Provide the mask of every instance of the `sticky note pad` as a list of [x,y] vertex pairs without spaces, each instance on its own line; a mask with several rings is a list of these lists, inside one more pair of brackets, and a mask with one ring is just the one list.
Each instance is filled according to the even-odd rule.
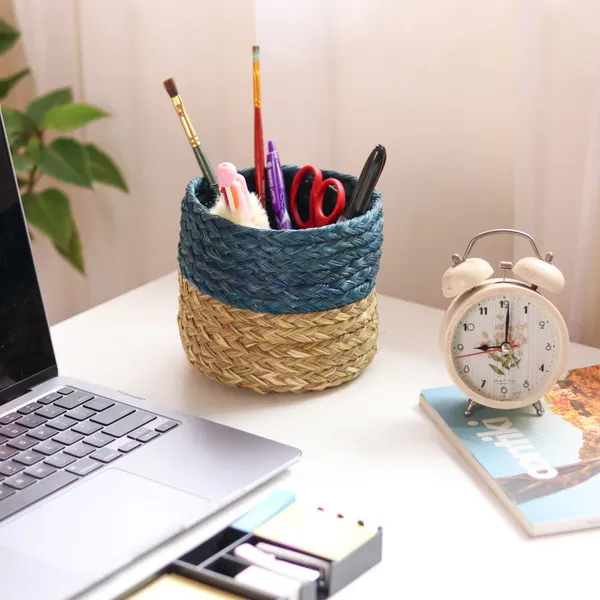
[[253,531],[259,526],[271,518],[293,502],[295,501],[295,496],[292,492],[276,489],[269,493],[265,500],[242,516],[232,524],[232,527],[241,531],[248,533]]
[[372,538],[378,532],[374,529],[365,527],[353,519],[341,518],[334,512],[322,511],[313,505],[297,500],[254,530],[254,534],[265,539],[283,544],[292,548],[332,560],[342,559]]
[[170,573],[160,577],[128,598],[130,600],[238,600],[242,597],[223,590],[218,589],[177,574]]

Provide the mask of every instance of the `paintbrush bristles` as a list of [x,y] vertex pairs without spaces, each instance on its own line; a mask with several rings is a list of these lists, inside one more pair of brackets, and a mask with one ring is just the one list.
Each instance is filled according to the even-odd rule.
[[255,61],[259,61],[259,53],[260,47],[257,45],[253,45],[252,49],[253,53],[253,60]]
[[175,83],[173,78],[169,78],[169,79],[164,80],[163,84],[167,92],[171,98],[172,98],[178,95],[178,91]]

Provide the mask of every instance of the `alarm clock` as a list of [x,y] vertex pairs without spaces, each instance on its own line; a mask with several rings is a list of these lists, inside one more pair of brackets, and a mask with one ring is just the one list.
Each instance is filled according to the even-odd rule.
[[[478,234],[469,243],[463,256],[456,254],[452,256],[452,264],[443,275],[441,287],[444,297],[453,299],[444,316],[441,328],[440,343],[446,367],[453,382],[468,398],[464,415],[469,415],[478,404],[497,409],[516,409],[532,405],[539,416],[545,412],[540,399],[554,386],[562,374],[566,364],[569,336],[565,322],[559,311],[550,300],[542,295],[541,289],[558,295],[564,288],[564,276],[553,263],[553,255],[549,252],[542,258],[532,237],[527,233],[512,229],[493,229]],[[468,258],[473,246],[480,238],[498,234],[509,234],[527,238],[536,256],[522,258],[515,264],[509,261],[501,261],[499,266],[503,273],[503,277],[491,278],[494,270],[490,264],[481,258]]]

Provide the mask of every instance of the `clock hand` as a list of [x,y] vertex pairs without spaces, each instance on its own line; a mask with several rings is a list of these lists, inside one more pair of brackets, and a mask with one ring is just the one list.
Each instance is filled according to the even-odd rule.
[[[469,357],[473,356],[486,354],[497,351],[497,350],[501,348],[502,347],[491,347],[487,349],[487,350],[479,352],[462,355],[455,357],[455,359],[457,359]],[[510,348],[517,348],[520,346],[518,345],[510,345]]]
[[500,349],[501,347],[501,345],[493,346],[489,346],[486,344],[484,344],[474,348],[476,350],[481,350],[486,351],[490,349]]
[[508,343],[509,326],[510,318],[510,304],[507,302],[506,318],[505,323],[505,336],[504,343]]

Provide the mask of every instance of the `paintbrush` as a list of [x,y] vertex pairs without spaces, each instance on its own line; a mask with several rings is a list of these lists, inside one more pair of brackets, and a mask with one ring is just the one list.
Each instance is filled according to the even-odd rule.
[[219,189],[216,177],[212,167],[207,157],[202,148],[198,137],[193,127],[185,108],[181,97],[178,92],[176,85],[173,78],[169,78],[163,82],[165,88],[172,101],[174,107],[178,115],[186,136],[188,140],[205,179],[211,188],[218,194]]
[[255,182],[256,192],[263,207],[266,206],[266,189],[265,158],[262,123],[261,106],[260,73],[259,46],[255,45],[252,47],[253,53],[253,89],[254,111],[254,151],[255,173]]

